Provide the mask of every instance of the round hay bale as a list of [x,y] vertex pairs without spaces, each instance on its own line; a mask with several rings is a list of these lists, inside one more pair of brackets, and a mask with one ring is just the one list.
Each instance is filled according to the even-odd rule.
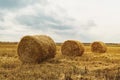
[[91,46],[91,51],[97,53],[105,53],[107,51],[107,47],[106,44],[100,41],[96,41],[92,43]]
[[18,45],[17,51],[18,53],[19,59],[24,63],[38,63],[44,60],[49,58],[53,58],[55,56],[56,52],[56,45],[54,41],[48,36],[44,35],[36,35],[32,36],[26,36],[22,38]]
[[84,48],[83,44],[78,41],[72,40],[68,40],[64,42],[61,48],[61,51],[63,55],[72,56],[82,56],[82,54],[83,54],[85,49]]

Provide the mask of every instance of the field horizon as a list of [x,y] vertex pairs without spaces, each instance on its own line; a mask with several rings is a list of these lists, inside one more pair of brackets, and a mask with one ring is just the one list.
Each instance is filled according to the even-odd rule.
[[[1,43],[6,44],[4,43],[9,44],[7,43],[14,44],[18,44],[20,42],[14,41],[16,42],[12,41],[0,41],[0,45]],[[113,42],[111,43],[104,43],[107,45],[118,45],[119,47],[120,43],[117,43]],[[84,45],[89,45],[93,42],[83,42]],[[56,42],[55,41],[56,45],[60,45],[64,42]],[[78,39],[78,41],[79,41],[79,40]]]
[[39,64],[23,64],[19,59],[19,57],[17,53],[17,43],[6,43],[0,42],[0,79],[3,80],[119,80],[120,78],[120,45],[116,44],[108,44],[108,50],[107,52],[102,54],[96,53],[91,52],[89,44],[85,44],[85,53],[80,57],[71,57],[65,56],[61,54],[61,44],[57,44],[57,50],[55,58],[50,59],[46,60]]

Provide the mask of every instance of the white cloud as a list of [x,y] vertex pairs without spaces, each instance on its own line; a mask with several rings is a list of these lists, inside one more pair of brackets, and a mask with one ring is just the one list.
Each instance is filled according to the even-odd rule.
[[[27,0],[23,0],[19,2],[19,6],[17,2],[16,5],[12,6],[13,2],[12,0],[10,3],[11,4],[7,6],[8,3],[3,1],[2,4],[4,4],[0,6],[0,41],[19,41],[22,36],[32,34],[46,34],[51,36],[56,42],[63,41],[67,39],[75,39],[80,40],[83,42],[91,42],[95,40],[101,40],[107,42],[119,42],[120,38],[118,37],[120,34],[119,30],[120,28],[120,22],[119,24],[120,19],[119,0],[99,0],[101,1],[95,0],[43,0],[35,0],[37,1],[30,0],[27,4]],[[24,7],[23,5],[24,3]]]

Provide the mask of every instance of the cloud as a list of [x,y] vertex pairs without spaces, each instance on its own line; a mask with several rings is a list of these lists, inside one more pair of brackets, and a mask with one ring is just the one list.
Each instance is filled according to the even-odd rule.
[[8,8],[6,9],[15,8],[21,7],[26,5],[25,4],[24,0],[18,0],[20,1],[12,0],[0,0],[0,8],[3,9]]
[[5,19],[3,18],[4,14],[1,10],[0,12],[0,21],[3,21]]
[[[120,12],[118,8],[119,5],[111,8],[110,5],[111,7],[112,2],[110,3],[106,3],[109,1],[102,1],[98,2],[94,0],[89,1],[87,0],[82,1],[80,0],[74,0],[76,1],[70,0],[23,0],[18,0],[20,1],[12,0],[1,0],[0,3],[0,41],[19,41],[22,36],[26,35],[41,34],[45,34],[50,36],[57,42],[62,42],[68,39],[74,39],[79,40],[83,42],[91,42],[95,40],[101,40],[107,42],[119,42],[120,38],[118,37],[120,33],[119,31],[120,27],[119,29],[120,23],[119,25],[120,15],[119,17]],[[114,37],[114,38],[112,37],[113,35]],[[110,6],[110,10],[109,8]]]
[[[2,14],[5,13],[1,18],[4,20],[0,22],[0,33],[3,41],[4,40],[8,40],[12,41],[12,39],[16,40],[18,41],[20,37],[21,37],[28,34],[45,34],[49,35],[55,39],[55,41],[62,41],[66,39],[84,39],[84,35],[80,32],[84,32],[87,28],[88,30],[92,27],[96,25],[93,24],[95,24],[94,20],[87,20],[83,22],[80,21],[75,19],[75,18],[69,16],[67,12],[64,8],[65,7],[56,4],[56,2],[50,1],[47,0],[43,1],[40,0],[40,3],[36,3],[31,5],[32,0],[28,1],[28,3],[27,4],[25,0],[17,1],[20,3],[15,3],[18,5],[10,6],[13,4],[14,0],[10,2],[10,3],[7,7],[6,4],[9,2],[9,0],[4,4],[4,1],[2,2],[4,5],[4,6],[1,5],[1,8],[5,9],[5,10],[2,10]],[[8,8],[14,9],[12,8],[16,8],[16,10],[15,11],[7,10],[6,9],[10,9]],[[17,36],[15,39],[14,36]],[[75,36],[72,36],[73,35]]]
[[0,9],[16,9],[25,7],[29,5],[33,5],[33,4],[38,2],[45,3],[46,0],[45,1],[39,0],[34,0],[36,1],[32,0],[27,0],[29,1],[23,0],[0,0]]
[[66,26],[63,22],[62,24],[62,21],[58,20],[53,17],[42,14],[39,14],[35,16],[20,16],[16,17],[16,19],[20,24],[28,26],[29,28],[36,29],[42,29],[43,30],[47,28],[57,29],[60,30],[71,29],[71,26],[67,25]]

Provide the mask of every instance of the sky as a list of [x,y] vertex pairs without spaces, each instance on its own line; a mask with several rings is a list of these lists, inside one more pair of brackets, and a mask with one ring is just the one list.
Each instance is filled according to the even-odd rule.
[[55,42],[62,42],[66,40],[78,40],[82,42],[86,42],[101,41],[111,43],[120,43],[120,36],[119,38],[120,32],[120,0],[0,0],[0,41],[10,41],[14,42],[15,41],[20,41],[21,38],[26,35],[47,35],[54,39]]

